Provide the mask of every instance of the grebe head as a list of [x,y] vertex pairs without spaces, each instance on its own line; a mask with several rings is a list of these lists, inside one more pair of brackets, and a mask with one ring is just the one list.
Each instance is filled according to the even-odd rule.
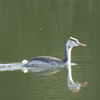
[[86,46],[86,45],[81,43],[76,39],[72,37],[70,37],[67,42],[68,47],[70,47],[70,48],[74,46]]

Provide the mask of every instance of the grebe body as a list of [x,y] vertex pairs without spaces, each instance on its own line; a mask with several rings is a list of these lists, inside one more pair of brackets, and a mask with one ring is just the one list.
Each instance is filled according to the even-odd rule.
[[[27,61],[27,60],[23,60],[22,63],[25,67],[26,66],[32,67],[32,66],[37,67],[41,67],[44,66],[42,67],[46,66],[48,67],[55,66],[63,66],[64,64],[65,63],[61,60],[57,58],[48,56],[37,56],[39,57],[35,57]],[[23,62],[23,61],[26,61],[25,65]]]
[[21,62],[23,66],[30,67],[43,67],[41,66],[46,67],[44,66],[48,67],[57,66],[63,67],[63,66],[68,64],[71,63],[71,53],[72,47],[77,46],[86,46],[86,45],[81,43],[76,39],[72,37],[70,37],[67,41],[65,47],[65,56],[64,60],[61,60],[57,58],[48,56],[41,56],[35,57],[27,61],[28,60],[24,60]]

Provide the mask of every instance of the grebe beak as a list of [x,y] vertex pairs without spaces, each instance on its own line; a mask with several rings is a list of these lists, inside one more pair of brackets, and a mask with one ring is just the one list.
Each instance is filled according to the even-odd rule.
[[86,46],[86,44],[80,43],[77,44],[80,46]]

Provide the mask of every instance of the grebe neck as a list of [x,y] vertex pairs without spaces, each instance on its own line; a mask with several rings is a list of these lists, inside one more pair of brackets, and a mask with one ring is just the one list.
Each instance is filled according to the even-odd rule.
[[71,47],[67,44],[66,43],[65,52],[65,57],[63,61],[65,64],[66,65],[71,63],[71,53],[72,47]]

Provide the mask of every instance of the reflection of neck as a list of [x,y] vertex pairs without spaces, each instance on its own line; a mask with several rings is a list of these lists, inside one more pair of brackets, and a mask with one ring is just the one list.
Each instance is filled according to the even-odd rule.
[[71,66],[72,65],[68,64],[67,69],[68,69],[68,73],[67,84],[69,85],[75,82],[73,80],[72,77]]
[[67,44],[66,43],[65,53],[65,57],[63,61],[65,64],[70,64],[71,62],[71,53],[72,47],[71,47]]

